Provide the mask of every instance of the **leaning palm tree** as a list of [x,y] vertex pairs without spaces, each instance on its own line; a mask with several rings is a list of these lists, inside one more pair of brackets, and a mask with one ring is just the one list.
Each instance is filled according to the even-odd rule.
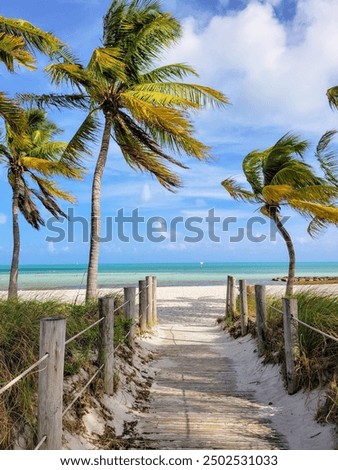
[[192,68],[181,63],[155,67],[161,58],[161,53],[175,43],[181,34],[181,26],[171,15],[162,11],[159,2],[152,0],[114,0],[104,19],[103,46],[94,50],[88,65],[57,63],[47,68],[53,81],[58,85],[65,82],[81,90],[80,94],[23,97],[39,104],[82,106],[87,98],[90,112],[74,139],[89,134],[92,138],[98,128],[92,117],[99,113],[103,118],[103,128],[100,148],[93,179],[92,192],[91,233],[87,285],[87,300],[96,295],[99,257],[99,237],[101,226],[100,199],[102,179],[106,163],[111,139],[116,141],[127,163],[136,170],[150,172],[168,191],[180,187],[180,179],[167,164],[187,168],[171,154],[186,155],[202,160],[208,157],[209,148],[194,137],[194,129],[188,111],[203,108],[206,104],[223,105],[227,103],[226,97],[221,93],[208,87],[184,82],[185,77],[197,74]]
[[7,122],[5,135],[1,136],[0,145],[0,163],[5,163],[8,170],[8,180],[12,190],[12,214],[13,236],[13,249],[8,292],[8,298],[17,298],[18,288],[18,277],[20,245],[19,211],[23,215],[27,222],[36,229],[45,224],[36,203],[40,202],[47,211],[55,217],[66,216],[57,203],[58,198],[74,203],[74,197],[61,189],[53,179],[54,176],[61,176],[69,178],[81,178],[82,169],[79,165],[73,162],[72,158],[66,157],[67,150],[71,154],[68,143],[54,140],[54,137],[60,133],[60,129],[52,122],[48,120],[44,111],[35,109],[30,109],[22,112],[25,119],[25,133],[15,131]]
[[273,146],[263,151],[253,151],[246,156],[243,161],[243,170],[250,189],[243,187],[233,178],[228,178],[223,181],[222,185],[234,199],[259,204],[261,213],[273,220],[286,244],[289,256],[289,263],[288,278],[286,288],[286,296],[292,296],[295,277],[296,256],[291,236],[282,222],[281,211],[283,207],[288,206],[302,215],[311,219],[308,229],[310,235],[315,235],[324,223],[331,223],[338,224],[338,209],[335,205],[335,201],[338,196],[338,188],[330,183],[326,178],[321,178],[317,176],[314,169],[304,161],[304,154],[308,147],[308,142],[300,139],[297,135],[286,134]]

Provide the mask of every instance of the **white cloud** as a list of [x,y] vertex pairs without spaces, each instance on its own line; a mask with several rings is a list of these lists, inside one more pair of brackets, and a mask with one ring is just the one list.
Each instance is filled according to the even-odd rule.
[[143,202],[147,202],[151,200],[151,190],[149,184],[145,184],[143,187],[142,191],[141,198]]
[[215,16],[202,31],[198,26],[198,20],[190,17],[184,21],[184,35],[179,45],[171,53],[170,61],[180,61],[189,58],[189,62],[197,69],[203,82],[221,89],[229,96],[233,106],[218,115],[219,119],[211,118],[211,112],[200,116],[205,126],[220,130],[225,134],[229,124],[251,126],[258,128],[264,126],[280,126],[301,131],[318,132],[330,127],[338,121],[327,104],[325,93],[327,88],[336,84],[338,80],[338,57],[337,53],[338,33],[337,23],[338,11],[338,2],[334,0],[299,0],[297,14],[292,24],[281,23],[275,15],[271,4],[275,2],[262,3],[252,0],[245,9],[227,16]]
[[8,223],[7,222],[7,216],[5,214],[1,213],[0,214],[0,225]]

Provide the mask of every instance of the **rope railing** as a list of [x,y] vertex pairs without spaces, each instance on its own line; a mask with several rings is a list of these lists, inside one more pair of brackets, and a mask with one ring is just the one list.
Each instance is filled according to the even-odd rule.
[[[297,318],[292,315],[291,314],[291,319],[299,324],[300,324],[325,337],[334,341],[338,342],[338,338],[333,336],[318,329],[309,324],[304,322],[298,318]],[[277,308],[270,304],[265,303],[265,306],[274,310],[281,314],[283,314],[283,312],[282,310]]]
[[104,365],[103,363],[91,378],[77,394],[70,404],[66,407],[62,414],[63,418],[65,415],[71,408],[82,395],[89,386],[94,380],[104,367]]
[[41,358],[28,368],[0,389],[0,395],[2,394],[13,386],[18,382],[28,375],[28,374],[48,358],[48,353],[45,354],[45,355],[41,357]]
[[34,449],[35,450],[39,450],[45,441],[46,441],[47,437],[45,434],[39,442]]
[[83,330],[76,334],[72,337],[68,339],[65,343],[65,345],[67,345],[76,339],[81,336],[86,332],[93,328],[99,324],[104,320],[104,317],[102,317],[94,323],[89,326]]
[[[83,394],[89,386],[99,374],[102,370],[106,364],[102,364],[91,378],[92,379],[88,380],[81,390],[76,395],[72,401],[65,409],[62,414],[62,416],[66,416],[65,415],[72,407],[76,402]],[[125,340],[127,339],[131,332],[131,326],[139,324],[136,320],[130,327],[128,332],[126,334],[122,339],[122,340],[108,357],[109,357],[116,353],[124,343]],[[41,442],[42,446],[43,442]]]
[[332,340],[338,342],[338,338],[328,334],[306,323],[296,318],[292,315],[291,317],[293,321],[294,321],[316,332],[327,338]]

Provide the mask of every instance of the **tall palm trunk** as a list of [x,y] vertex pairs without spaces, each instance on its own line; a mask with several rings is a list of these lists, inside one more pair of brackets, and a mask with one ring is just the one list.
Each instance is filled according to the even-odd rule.
[[112,117],[111,113],[105,113],[105,123],[100,150],[94,174],[92,187],[91,208],[91,222],[90,245],[88,270],[86,296],[86,301],[96,297],[97,293],[98,281],[99,248],[101,229],[101,186],[103,174],[107,159],[109,147],[111,130],[112,128]]
[[286,244],[289,256],[289,264],[288,277],[285,294],[287,298],[293,295],[295,279],[295,274],[296,258],[295,251],[292,240],[290,235],[280,220],[276,211],[273,211],[272,217],[278,229]]
[[19,265],[20,243],[20,237],[19,222],[18,218],[19,214],[19,191],[18,176],[15,176],[14,181],[12,200],[12,220],[13,242],[13,248],[11,266],[9,282],[8,295],[8,299],[16,299],[18,295],[18,273]]

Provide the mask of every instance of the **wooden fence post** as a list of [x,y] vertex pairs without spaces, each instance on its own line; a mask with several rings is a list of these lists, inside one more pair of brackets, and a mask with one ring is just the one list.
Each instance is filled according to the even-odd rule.
[[267,314],[266,305],[266,289],[264,285],[255,285],[255,293],[256,315],[256,326],[258,345],[258,352],[260,356],[264,353],[265,345],[265,326]]
[[140,330],[144,332],[147,328],[147,298],[146,285],[146,281],[144,280],[140,280],[139,283],[139,308]]
[[125,287],[124,290],[124,300],[128,303],[124,306],[125,318],[131,321],[129,338],[130,340],[130,345],[133,346],[135,341],[136,333],[136,305],[135,307],[136,301],[136,287]]
[[227,286],[226,307],[226,318],[232,319],[235,313],[236,309],[236,279],[232,276],[228,276],[227,279]]
[[292,320],[292,317],[296,319],[298,318],[298,306],[297,299],[293,298],[283,298],[283,313],[284,335],[285,352],[286,364],[287,380],[288,392],[290,395],[295,393],[298,389],[298,378],[295,365],[298,359],[300,354],[298,332],[298,323]]
[[240,300],[240,305],[241,327],[241,332],[242,336],[246,335],[248,330],[248,309],[247,292],[247,288],[246,281],[244,280],[239,280]]
[[156,276],[152,276],[152,314],[153,324],[156,324],[157,322],[157,278]]
[[104,392],[109,395],[113,395],[114,391],[114,298],[104,297],[99,299],[99,312],[100,318],[105,318],[100,324],[99,349],[99,363],[100,365],[104,364],[103,370]]
[[146,282],[147,288],[146,287],[147,297],[147,324],[150,328],[153,324],[153,320],[152,303],[152,286],[153,288],[152,278],[151,276],[147,276],[146,278]]
[[40,320],[40,334],[39,355],[41,359],[48,352],[48,358],[39,366],[38,393],[38,438],[39,442],[46,435],[46,441],[42,444],[41,449],[48,450],[62,450],[62,423],[63,401],[63,390],[65,350],[66,318],[45,318]]

